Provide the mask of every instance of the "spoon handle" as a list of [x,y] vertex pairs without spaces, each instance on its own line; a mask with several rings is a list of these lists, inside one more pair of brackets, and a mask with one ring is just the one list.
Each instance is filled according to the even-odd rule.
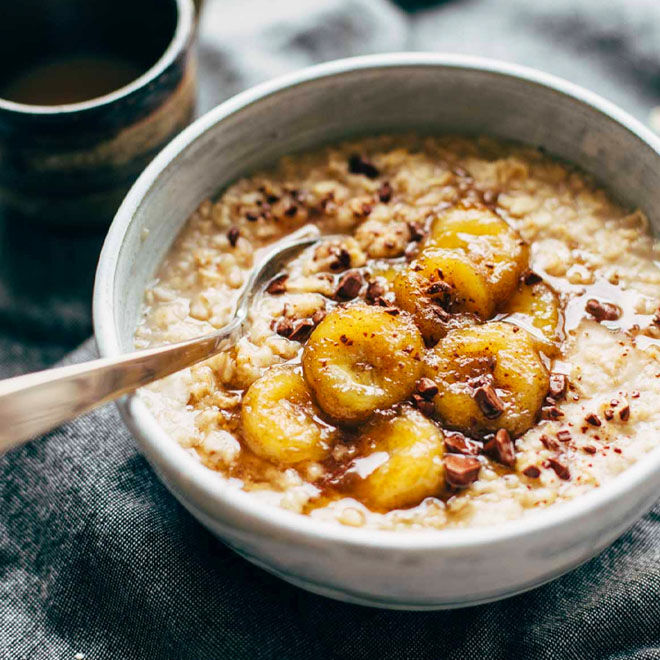
[[83,363],[46,370],[0,381],[0,454],[81,414],[179,370],[188,367],[225,350],[235,343],[242,328],[241,319],[235,318],[230,324],[216,333],[182,342],[126,354],[112,358],[103,358]]

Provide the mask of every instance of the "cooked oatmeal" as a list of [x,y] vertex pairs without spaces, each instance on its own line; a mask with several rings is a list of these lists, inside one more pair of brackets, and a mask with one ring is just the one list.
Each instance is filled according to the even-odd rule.
[[226,324],[249,271],[273,242],[309,223],[341,238],[323,241],[299,253],[252,303],[244,336],[233,349],[145,388],[140,394],[165,430],[231,487],[242,488],[266,503],[346,525],[383,528],[460,527],[490,524],[516,518],[575,497],[607,482],[658,444],[660,425],[660,364],[658,360],[660,270],[655,263],[657,248],[642,212],[624,210],[585,174],[534,149],[483,138],[376,137],[282,159],[276,169],[237,181],[215,201],[205,200],[189,219],[145,295],[144,314],[134,336],[137,349],[177,341],[210,332]]

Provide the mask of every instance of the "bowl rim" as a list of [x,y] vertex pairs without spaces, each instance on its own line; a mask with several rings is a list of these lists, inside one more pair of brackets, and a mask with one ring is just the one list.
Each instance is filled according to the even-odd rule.
[[[175,471],[204,498],[203,510],[206,515],[221,522],[210,505],[214,500],[241,515],[241,527],[296,535],[312,542],[323,541],[383,550],[418,551],[481,547],[500,542],[512,542],[523,537],[544,533],[577,521],[632,491],[654,476],[660,477],[660,445],[606,484],[567,502],[561,503],[528,516],[492,525],[462,529],[388,530],[349,526],[313,518],[265,503],[239,488],[230,485],[217,473],[204,466],[177,443],[160,427],[144,402],[134,394],[117,403],[133,432],[168,470]],[[441,53],[403,52],[352,57],[328,62],[303,69],[257,85],[225,101],[199,118],[172,140],[145,169],[128,193],[113,220],[102,249],[97,268],[93,298],[93,316],[94,332],[101,356],[106,357],[122,354],[118,337],[114,304],[115,269],[126,232],[142,200],[165,169],[191,144],[218,122],[261,100],[291,88],[317,79],[342,75],[360,70],[405,67],[435,67],[487,72],[520,79],[553,90],[594,109],[620,124],[660,156],[660,139],[636,119],[599,95],[553,75],[519,65],[480,57]]]
[[31,104],[13,101],[0,96],[0,110],[26,116],[63,116],[101,108],[126,97],[143,88],[161,75],[176,59],[180,53],[184,52],[192,41],[195,23],[195,10],[192,0],[174,0],[177,15],[175,28],[168,45],[156,61],[145,71],[129,83],[109,93],[80,102],[53,105]]

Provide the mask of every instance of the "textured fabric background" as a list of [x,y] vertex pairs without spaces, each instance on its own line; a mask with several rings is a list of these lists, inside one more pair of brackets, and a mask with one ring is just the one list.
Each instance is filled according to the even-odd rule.
[[[0,459],[0,659],[104,659],[249,658],[660,658],[660,505],[604,553],[573,573],[530,593],[495,604],[452,612],[397,613],[346,605],[303,592],[255,568],[224,547],[191,518],[162,487],[138,453],[112,405],[108,406]],[[567,77],[607,96],[645,121],[652,107],[660,103],[660,2],[656,0],[458,0],[408,14],[383,0],[208,0],[200,28],[200,107],[202,111],[255,82],[308,64],[345,55],[406,49],[443,50],[481,54],[531,65]],[[91,334],[89,306],[93,271],[103,236],[53,234],[4,217],[0,222],[0,377],[51,365]],[[66,359],[80,361],[94,356],[93,342],[88,341]],[[430,3],[401,0],[407,7]]]

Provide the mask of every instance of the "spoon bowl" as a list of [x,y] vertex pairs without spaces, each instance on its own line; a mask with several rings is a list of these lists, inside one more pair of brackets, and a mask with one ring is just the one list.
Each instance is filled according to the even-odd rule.
[[272,245],[259,265],[254,267],[243,287],[230,322],[215,332],[188,340],[150,349],[138,351],[111,358],[104,358],[80,364],[46,370],[0,381],[0,418],[4,422],[0,428],[0,454],[79,415],[177,371],[191,366],[228,349],[236,343],[243,332],[251,301],[295,254],[318,241],[336,238],[332,236],[321,237],[318,228],[312,225],[305,226]]

